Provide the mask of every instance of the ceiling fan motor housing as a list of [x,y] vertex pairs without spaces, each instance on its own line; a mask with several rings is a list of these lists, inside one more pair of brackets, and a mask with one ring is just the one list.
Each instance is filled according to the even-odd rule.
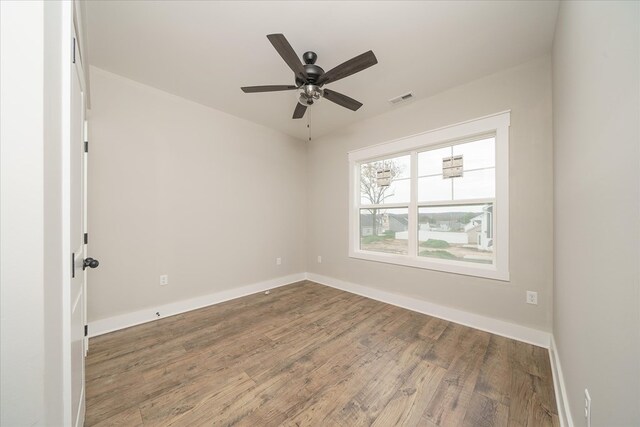
[[308,77],[306,82],[298,77],[295,78],[296,84],[298,86],[308,83],[315,83],[320,76],[324,74],[324,70],[320,67],[314,64],[318,56],[313,52],[309,51],[304,53],[302,57],[305,63],[303,66]]

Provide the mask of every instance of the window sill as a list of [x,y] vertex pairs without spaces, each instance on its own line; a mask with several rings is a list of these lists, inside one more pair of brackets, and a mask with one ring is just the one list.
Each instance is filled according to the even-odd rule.
[[464,275],[491,279],[510,282],[509,271],[499,271],[494,265],[482,265],[482,264],[470,266],[461,264],[460,262],[444,260],[435,261],[430,259],[413,257],[402,255],[369,252],[371,251],[351,250],[348,256],[352,258],[418,268]]

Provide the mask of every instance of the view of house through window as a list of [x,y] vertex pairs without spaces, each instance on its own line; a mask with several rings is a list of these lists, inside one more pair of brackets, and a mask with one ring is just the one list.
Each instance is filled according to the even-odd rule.
[[492,219],[493,203],[474,205],[458,205],[438,207],[421,207],[418,214],[419,234],[418,240],[419,244],[418,256],[481,263],[492,264],[494,259],[492,231]]
[[[495,135],[482,138],[395,156],[384,159],[360,163],[360,199],[359,216],[360,250],[472,263],[493,264],[495,260],[493,231],[494,227],[495,181]],[[416,221],[417,249],[410,253],[409,234],[411,217]],[[411,170],[412,160],[417,167],[416,171]],[[415,209],[415,215],[410,215],[410,209]],[[416,187],[412,201],[412,187]]]
[[361,241],[361,249],[366,250],[380,252],[392,253],[408,255],[408,240],[406,236],[408,232],[408,208],[395,208],[393,209],[361,209],[360,213]]

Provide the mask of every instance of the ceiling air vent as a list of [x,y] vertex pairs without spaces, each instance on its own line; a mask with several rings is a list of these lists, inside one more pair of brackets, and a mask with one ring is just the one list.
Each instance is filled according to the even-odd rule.
[[415,96],[411,93],[413,92],[409,92],[391,99],[388,101],[393,105],[398,104],[402,102],[404,102],[413,98]]

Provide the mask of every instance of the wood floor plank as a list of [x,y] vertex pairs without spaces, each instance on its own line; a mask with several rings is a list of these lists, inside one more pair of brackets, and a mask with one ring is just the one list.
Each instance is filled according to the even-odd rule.
[[194,406],[187,411],[159,424],[147,424],[145,420],[145,425],[158,426],[191,426],[210,425],[222,415],[222,411],[232,403],[240,398],[250,389],[255,386],[255,382],[245,375],[245,378],[238,379],[222,389],[217,389],[214,393],[209,393]]
[[535,376],[543,378],[551,377],[551,371],[547,351],[546,349],[521,342],[513,340],[509,340],[511,355],[511,362],[514,366],[516,368]]
[[257,386],[240,399],[229,406],[218,420],[223,424],[232,424],[240,421],[252,413],[258,410],[269,413],[280,411],[289,417],[289,412],[295,412],[295,407],[312,399],[315,394],[320,393],[323,387],[327,387],[351,374],[350,366],[367,352],[365,348],[360,346],[355,348],[344,348],[332,354],[317,352],[310,356],[301,358],[300,362],[289,371],[285,371],[265,382]]
[[510,392],[511,396],[509,408],[509,424],[515,426],[528,426],[529,414],[533,409],[533,403],[534,393],[533,389],[534,385],[533,375],[518,368],[511,369],[511,379]]
[[510,399],[511,372],[509,348],[509,339],[500,336],[492,335],[490,338],[488,348],[484,358],[476,385],[475,391],[489,398],[508,406]]
[[423,361],[419,354],[425,353],[425,349],[430,347],[432,343],[424,341],[413,341],[402,348],[396,357],[389,361],[376,377],[369,381],[343,409],[339,415],[346,425],[371,425],[383,410],[396,391],[406,382],[413,372]]
[[[392,330],[387,330],[387,335],[376,335],[375,339],[364,339],[368,352],[349,367],[349,371],[340,376],[334,377],[329,381],[315,381],[315,387],[311,384],[305,384],[305,389],[314,391],[310,398],[299,402],[287,410],[288,420],[287,425],[324,425],[331,424],[328,420],[342,408],[355,399],[357,395],[370,381],[379,376],[382,369],[397,356],[405,345],[399,340],[390,339]],[[360,341],[358,345],[363,345]]]
[[96,397],[87,398],[86,405],[85,425],[90,426],[116,415],[125,410],[138,407],[142,403],[173,389],[181,387],[182,382],[174,380],[165,380],[152,383],[141,381],[133,383],[128,383],[120,386],[108,393],[103,393]]
[[145,381],[152,382],[162,379],[171,378],[178,380],[183,380],[192,378],[201,375],[204,370],[217,369],[222,366],[229,366],[227,362],[256,349],[261,348],[270,343],[268,338],[258,335],[251,335],[248,337],[242,337],[230,344],[225,346],[215,346],[212,348],[188,352],[185,356],[171,361],[163,365],[151,367],[142,371],[143,376]]
[[444,331],[447,327],[449,323],[448,321],[434,317],[428,316],[427,315],[428,319],[425,325],[419,332],[419,336],[422,338],[428,338],[434,340],[438,340]]
[[220,391],[228,389],[232,390],[249,386],[253,383],[245,372],[228,372],[208,371],[195,379],[178,387],[174,387],[169,391],[146,401],[140,405],[141,412],[145,425],[154,425],[161,426],[166,424],[188,412],[192,411],[204,402],[217,396]]
[[553,412],[545,402],[540,402],[540,394],[534,393],[532,398],[531,409],[528,415],[527,426],[546,426],[559,427],[559,421],[558,414]]
[[317,304],[311,304],[296,308],[286,315],[282,316],[282,322],[264,334],[273,340],[277,340],[292,333],[297,332],[301,327],[314,326],[321,328],[331,321],[335,313],[339,313],[345,310],[351,309],[360,302],[367,301],[363,296],[358,299],[347,298],[348,296],[339,294],[328,298],[323,298],[323,300]]
[[276,365],[272,366],[269,370],[258,373],[250,374],[255,380],[259,381],[281,370],[290,369],[291,365],[295,364],[300,357],[306,356],[310,353],[319,351],[326,352],[334,351],[342,346],[347,346],[357,341],[358,333],[365,333],[368,329],[375,326],[378,319],[371,314],[375,307],[374,304],[369,303],[362,305],[356,304],[346,312],[337,314],[335,323],[340,324],[340,328],[333,328],[329,327],[321,331],[316,331],[310,338],[315,343],[311,346],[303,346],[300,351],[286,358],[279,358]]
[[[260,298],[258,303],[250,308],[243,308],[208,323],[204,323],[202,327],[188,336],[184,336],[184,347],[188,350],[199,348],[203,348],[215,345],[233,336],[244,333],[254,333],[256,328],[268,328],[274,326],[261,320],[265,317],[279,317],[290,311],[290,300],[285,296],[279,296],[274,290],[274,294],[266,295],[260,294]],[[309,291],[303,292],[304,298],[317,298],[317,296],[311,296]]]
[[[219,321],[233,317],[242,312],[249,317],[248,309],[255,315],[277,311],[277,309],[286,310],[287,306],[286,296],[293,293],[310,297],[323,297],[327,294],[336,295],[336,291],[330,288],[320,289],[310,286],[307,282],[275,289],[269,298],[264,298],[263,294],[257,294],[192,311],[186,320],[184,314],[164,318],[135,327],[135,333],[126,334],[126,330],[100,336],[92,339],[91,351],[92,357],[87,360],[87,364],[100,363],[104,360],[111,359],[159,344],[173,345],[177,342],[186,340],[191,336],[210,333],[206,328],[212,327],[220,328]],[[118,342],[118,346],[113,345],[114,340]]]
[[439,345],[434,345],[426,356],[426,359],[444,368],[448,368],[451,363],[459,352],[460,348],[465,345],[464,334],[467,328],[461,325],[449,322],[440,336],[435,342]]
[[[350,374],[348,367],[368,350],[363,347],[353,347],[348,345],[359,335],[370,328],[376,319],[368,315],[373,305],[369,302],[364,306],[352,305],[339,318],[342,322],[346,318],[356,323],[353,327],[337,333],[335,328],[330,329],[331,334],[318,334],[317,337],[323,340],[323,345],[307,346],[301,352],[280,354],[280,362],[273,365],[270,370],[257,374],[253,377],[260,385],[250,391],[241,399],[235,402],[222,413],[218,415],[222,422],[240,422],[256,411],[272,413],[287,412],[301,403],[307,402],[320,391],[317,386],[327,387],[334,381],[343,377],[339,373]],[[331,375],[332,380],[326,380]]]
[[[481,364],[488,347],[490,334],[470,328],[466,328],[461,335],[459,345],[443,379],[436,391],[425,412],[428,419],[438,425],[446,426],[462,424],[479,374]],[[436,347],[440,340],[435,343]]]
[[138,407],[132,407],[112,416],[97,424],[95,424],[95,427],[141,427],[144,425],[140,411]]
[[490,427],[495,426],[497,427],[508,426],[509,407],[488,397],[478,393],[474,393],[467,409],[463,424],[464,427]]
[[410,342],[419,340],[423,337],[419,334],[428,323],[429,317],[419,313],[409,312],[409,317],[406,322],[402,324],[395,335],[397,337],[406,341]]
[[438,366],[430,364],[426,362],[422,362],[413,371],[407,380],[395,393],[378,417],[374,421],[373,426],[380,427],[400,425],[418,425],[422,415],[426,409],[427,405],[431,400],[438,386],[446,373],[445,369]]
[[135,387],[145,381],[141,373],[139,372],[132,373],[127,371],[123,373],[117,373],[109,376],[105,375],[95,380],[90,380],[85,382],[85,388],[86,398],[92,402],[99,401],[101,396],[115,393],[124,389],[125,390],[131,387]]
[[177,426],[222,425],[259,426],[446,426],[457,425],[480,426],[558,426],[558,420],[548,353],[543,349],[306,281],[272,290],[269,295],[260,293],[93,338],[86,364],[86,425]]
[[169,363],[173,360],[185,356],[187,352],[182,346],[169,344],[156,344],[138,351],[128,353],[119,357],[108,359],[97,365],[93,364],[87,366],[86,379],[90,381],[106,376],[110,376],[117,373],[123,373],[127,372],[131,373],[140,372],[147,369]]

